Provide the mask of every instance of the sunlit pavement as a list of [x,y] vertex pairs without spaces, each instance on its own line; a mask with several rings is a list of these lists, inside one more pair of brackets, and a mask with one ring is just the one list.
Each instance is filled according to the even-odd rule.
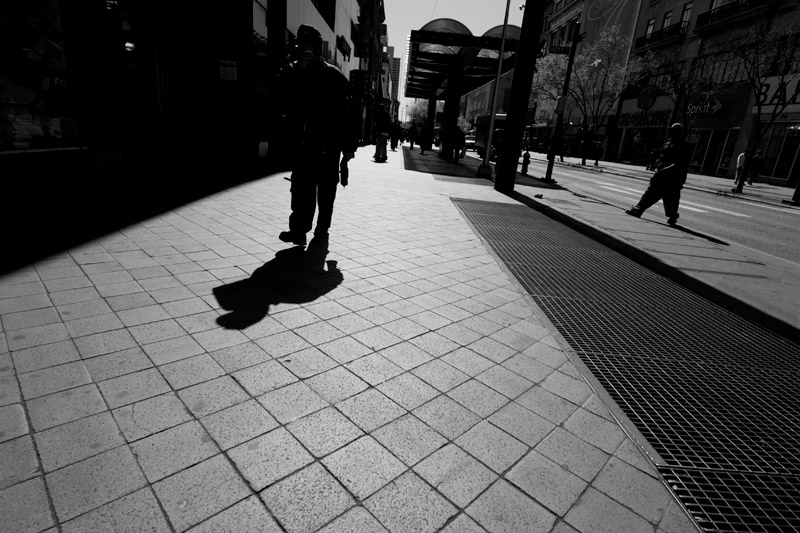
[[[372,162],[372,147],[364,147],[351,164],[350,186],[339,189],[329,243],[311,242],[306,250],[278,241],[278,233],[287,229],[290,183],[277,174],[202,199],[0,278],[0,514],[8,531],[44,531],[59,525],[63,531],[147,530],[248,531],[688,531],[696,530],[612,405],[584,379],[556,331],[466,222],[451,197],[518,204],[467,170],[448,177],[423,172],[444,166],[434,153],[389,152],[388,163]],[[706,239],[578,200],[564,190],[520,186],[517,190],[557,216],[569,217],[647,253],[647,243],[675,238],[674,246],[648,254],[673,269],[702,270],[699,278],[724,291],[727,277],[710,267],[753,259],[708,251],[706,261],[675,251]],[[797,271],[768,264],[774,280],[797,292]],[[753,304],[778,304],[780,288],[764,281]]]

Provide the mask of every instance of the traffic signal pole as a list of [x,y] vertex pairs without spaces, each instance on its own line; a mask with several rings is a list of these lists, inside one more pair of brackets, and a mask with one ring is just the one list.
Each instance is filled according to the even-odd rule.
[[580,33],[580,21],[575,26],[573,32],[573,37],[570,49],[568,61],[562,93],[558,100],[556,107],[557,118],[552,141],[547,155],[548,163],[545,176],[541,180],[548,183],[554,183],[555,181],[552,177],[555,156],[557,150],[563,153],[563,115],[568,97],[569,85],[573,64],[577,46],[582,37]]

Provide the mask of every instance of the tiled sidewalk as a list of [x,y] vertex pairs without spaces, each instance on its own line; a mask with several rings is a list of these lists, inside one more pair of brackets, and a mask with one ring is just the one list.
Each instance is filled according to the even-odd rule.
[[404,170],[401,152],[390,152],[388,164],[373,164],[366,146],[351,165],[350,187],[339,190],[328,253],[313,243],[305,251],[277,241],[288,220],[289,183],[276,175],[219,193],[0,278],[0,528],[9,531],[111,531],[341,531],[678,532],[696,530],[648,462],[564,352],[558,336],[476,236],[449,198],[453,197],[512,202],[489,187],[435,179],[428,174]]

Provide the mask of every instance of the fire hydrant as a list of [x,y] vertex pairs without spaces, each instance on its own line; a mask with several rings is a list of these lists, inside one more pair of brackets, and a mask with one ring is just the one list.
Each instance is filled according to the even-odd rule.
[[530,162],[530,157],[531,159],[530,153],[527,151],[523,154],[522,159],[522,165],[521,172],[523,175],[527,175],[528,171],[528,167]]

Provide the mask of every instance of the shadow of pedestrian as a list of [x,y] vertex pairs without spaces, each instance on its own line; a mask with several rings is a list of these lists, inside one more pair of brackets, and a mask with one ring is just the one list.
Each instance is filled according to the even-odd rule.
[[712,236],[692,230],[683,226],[679,224],[676,224],[670,227],[672,227],[690,235],[705,239],[706,240],[713,243],[722,245],[727,246],[730,244],[725,241],[723,241]]
[[277,252],[274,258],[253,272],[249,278],[214,288],[213,294],[220,306],[229,313],[217,318],[217,323],[225,329],[245,329],[263,319],[269,312],[270,307],[280,303],[304,304],[314,301],[340,284],[343,280],[343,276],[335,261],[326,261],[328,240],[315,238],[310,241],[307,249],[297,246]]

